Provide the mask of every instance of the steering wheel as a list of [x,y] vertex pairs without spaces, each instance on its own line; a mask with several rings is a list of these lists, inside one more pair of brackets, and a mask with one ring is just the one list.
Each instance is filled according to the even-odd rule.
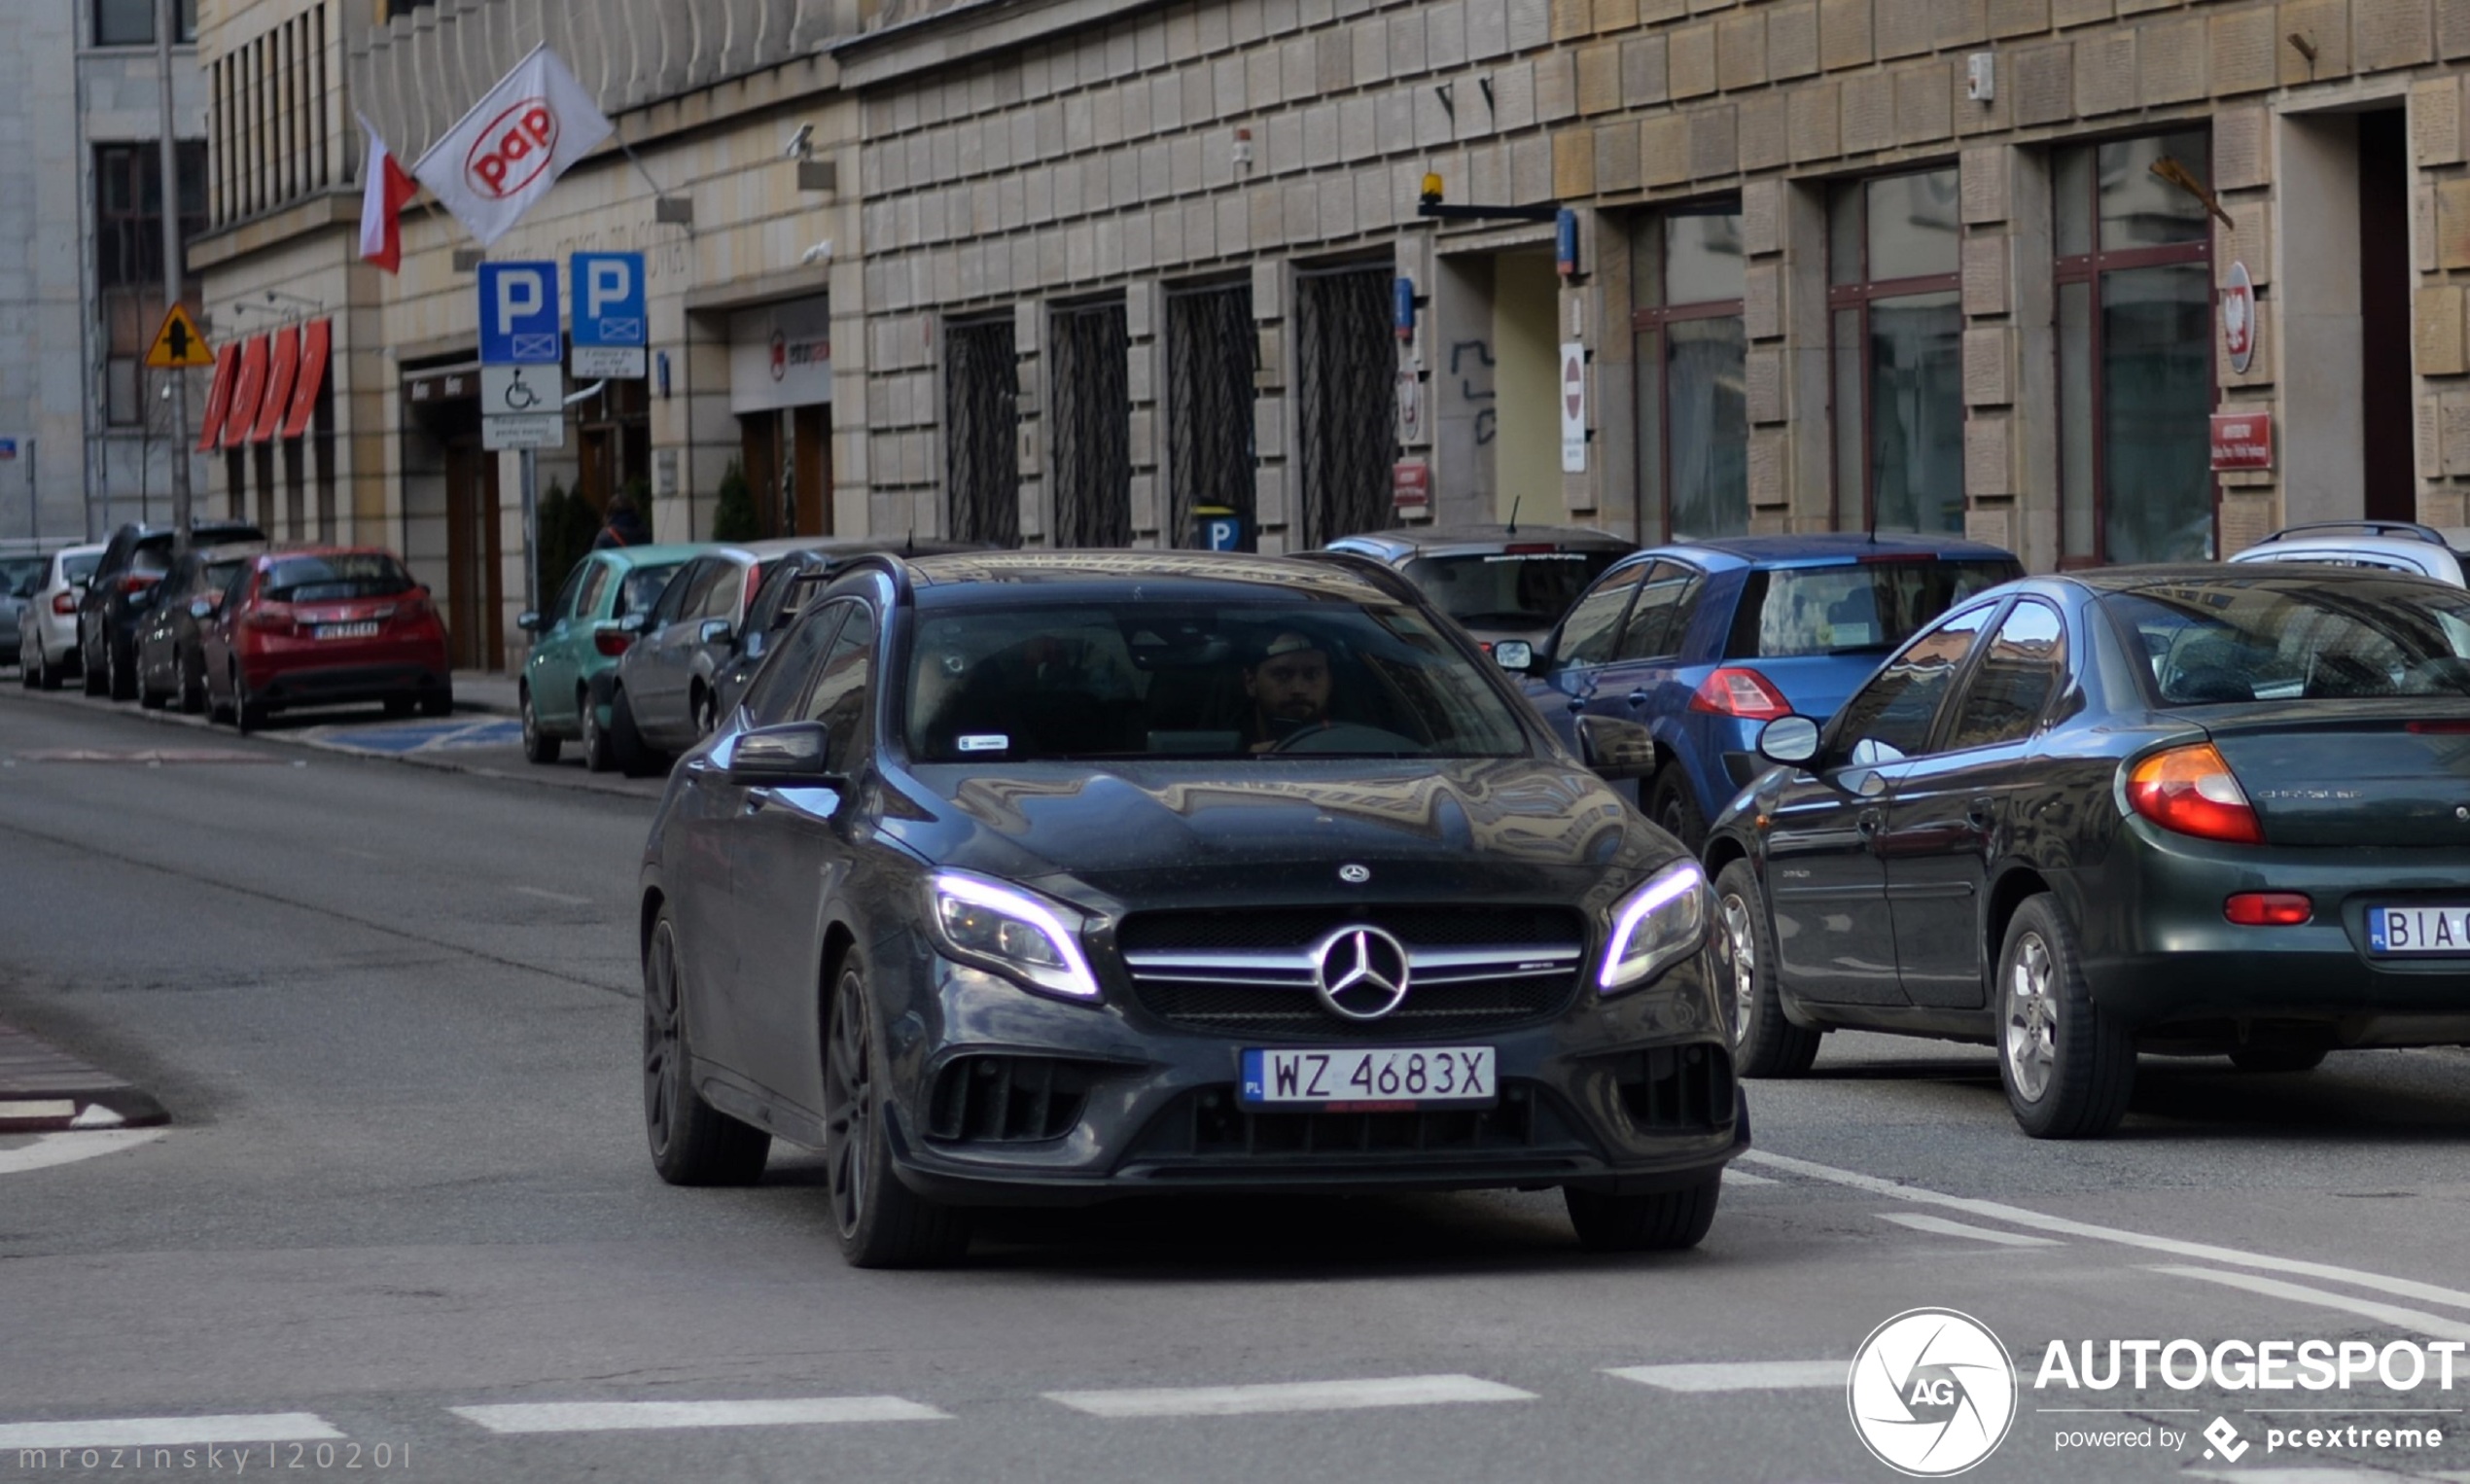
[[1328,725],[1306,728],[1280,740],[1267,750],[1271,754],[1365,753],[1401,753],[1415,755],[1429,753],[1429,747],[1401,734],[1363,724],[1340,723]]

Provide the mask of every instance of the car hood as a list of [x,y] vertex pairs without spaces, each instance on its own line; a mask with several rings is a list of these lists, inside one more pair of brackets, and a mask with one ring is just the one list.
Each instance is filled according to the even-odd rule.
[[[1395,763],[1348,760],[1244,763],[1026,764],[991,776],[963,765],[923,765],[913,771],[915,811],[884,810],[886,830],[933,863],[1024,882],[1087,904],[1193,901],[1311,901],[1453,893],[1482,898],[1526,895],[1583,903],[1684,854],[1592,773],[1549,760],[1403,760]],[[1368,883],[1341,885],[1340,866],[1366,866]]]

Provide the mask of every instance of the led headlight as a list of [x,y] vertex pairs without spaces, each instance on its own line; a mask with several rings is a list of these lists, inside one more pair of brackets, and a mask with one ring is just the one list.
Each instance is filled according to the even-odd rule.
[[1622,899],[1610,911],[1611,926],[1598,977],[1599,992],[1608,994],[1640,986],[1698,949],[1709,918],[1709,891],[1704,871],[1695,861],[1684,859],[1663,868]]
[[1070,908],[986,878],[942,871],[932,878],[930,919],[947,951],[957,958],[993,968],[1046,993],[1073,1000],[1096,1001],[1101,992],[1077,941],[1082,919]]

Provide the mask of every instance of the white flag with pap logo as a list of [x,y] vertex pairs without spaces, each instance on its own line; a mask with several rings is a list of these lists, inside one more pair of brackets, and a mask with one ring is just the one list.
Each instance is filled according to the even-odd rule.
[[584,88],[553,53],[542,46],[531,53],[415,162],[412,173],[457,217],[485,248],[504,235],[568,168],[615,131]]

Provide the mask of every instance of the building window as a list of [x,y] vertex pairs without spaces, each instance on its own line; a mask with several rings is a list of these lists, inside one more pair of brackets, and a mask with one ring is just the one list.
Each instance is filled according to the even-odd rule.
[[1013,317],[1007,313],[948,323],[943,338],[946,497],[946,535],[955,540],[985,542],[1004,547],[1020,546],[1017,399],[1018,379]]
[[[155,26],[156,0],[92,0],[94,45],[98,47],[154,46],[157,42]],[[196,36],[196,0],[175,0],[175,41],[184,44],[193,44]]]
[[1745,394],[1744,261],[1738,202],[1729,199],[1701,210],[1659,215],[1639,238],[1633,265],[1637,308],[1633,324],[1639,381],[1639,453],[1642,508],[1661,506],[1664,532],[1673,538],[1739,535],[1747,532],[1749,515],[1747,477],[1747,425]]
[[1131,541],[1128,368],[1129,348],[1126,307],[1119,297],[1107,301],[1056,309],[1049,320],[1051,499],[1053,545],[1065,548],[1128,547]]
[[[106,421],[116,425],[135,426],[145,418],[144,377],[138,366],[164,315],[159,158],[153,143],[101,145],[95,150],[94,209],[98,313],[103,333]],[[180,201],[179,234],[184,245],[205,230],[205,147],[202,141],[178,141],[176,158]],[[191,277],[184,282],[182,298],[194,309],[201,301],[201,285]]]
[[1924,532],[1961,532],[1964,514],[1958,194],[1958,171],[1952,168],[1841,184],[1829,200],[1830,270],[1838,521],[1841,527]]
[[2209,471],[2207,416],[2216,403],[2211,357],[2211,251],[2207,207],[2171,175],[2208,183],[2208,139],[2202,130],[2062,148],[2052,159],[2060,382],[2062,558],[2071,564],[2208,559],[2214,550],[2214,484]]
[[1256,478],[1254,391],[1259,337],[1253,318],[1250,281],[1167,290],[1166,416],[1172,511],[1160,546],[1200,545],[1196,512],[1230,513],[1238,523],[1238,546],[1252,550]]

